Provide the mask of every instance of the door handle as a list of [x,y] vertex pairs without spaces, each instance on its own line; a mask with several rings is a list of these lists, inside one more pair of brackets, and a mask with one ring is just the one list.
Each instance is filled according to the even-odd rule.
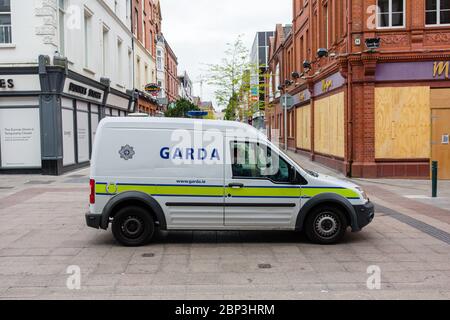
[[244,188],[244,184],[240,183],[230,183],[228,186],[229,188],[238,189]]

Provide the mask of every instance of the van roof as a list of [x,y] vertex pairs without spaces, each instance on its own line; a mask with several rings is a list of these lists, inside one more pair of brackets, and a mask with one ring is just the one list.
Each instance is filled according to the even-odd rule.
[[234,135],[239,132],[238,136],[254,137],[257,138],[267,140],[266,136],[255,128],[247,124],[234,121],[209,120],[174,118],[159,118],[149,117],[145,118],[135,117],[109,117],[103,119],[101,125],[105,128],[138,128],[155,129],[184,130],[192,130],[196,129],[204,131],[211,130],[218,130],[224,133],[229,132]]

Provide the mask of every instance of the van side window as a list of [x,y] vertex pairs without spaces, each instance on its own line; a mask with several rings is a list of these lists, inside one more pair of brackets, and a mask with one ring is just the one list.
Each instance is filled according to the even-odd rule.
[[267,179],[272,181],[275,183],[290,183],[290,165],[282,158],[276,154],[272,154],[272,150],[265,145],[249,142],[241,142],[235,141],[231,143],[232,161],[232,170],[234,179],[242,178],[245,179]]

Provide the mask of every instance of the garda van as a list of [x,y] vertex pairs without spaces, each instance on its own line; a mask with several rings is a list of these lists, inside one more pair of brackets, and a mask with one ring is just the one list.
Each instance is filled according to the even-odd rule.
[[363,190],[355,184],[313,172],[303,168],[287,156],[262,133],[250,126],[236,122],[181,119],[147,118],[129,118],[105,118],[99,125],[93,149],[90,186],[90,211],[86,216],[87,226],[107,230],[111,223],[113,235],[120,244],[127,246],[140,246],[150,242],[156,230],[291,230],[304,231],[311,241],[321,244],[331,244],[341,241],[349,226],[353,232],[359,231],[374,219],[374,207]]

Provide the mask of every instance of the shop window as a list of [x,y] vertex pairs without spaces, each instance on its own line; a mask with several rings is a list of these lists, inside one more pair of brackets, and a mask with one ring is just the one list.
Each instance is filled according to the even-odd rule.
[[11,15],[11,11],[10,0],[0,0],[0,42],[1,44],[5,44],[12,43],[12,36]]
[[377,0],[377,24],[379,28],[386,28],[405,27],[405,0]]
[[92,46],[92,13],[86,10],[84,14],[84,40],[85,68],[89,68],[91,64]]
[[426,25],[450,25],[450,0],[426,0]]
[[157,67],[158,71],[163,71],[162,55],[162,51],[161,50],[157,50]]
[[259,144],[248,142],[236,142],[231,143],[231,148],[233,156],[232,169],[233,175],[233,179],[265,179],[270,180],[275,183],[290,183],[290,172],[288,163],[284,159],[277,155],[269,148]]

